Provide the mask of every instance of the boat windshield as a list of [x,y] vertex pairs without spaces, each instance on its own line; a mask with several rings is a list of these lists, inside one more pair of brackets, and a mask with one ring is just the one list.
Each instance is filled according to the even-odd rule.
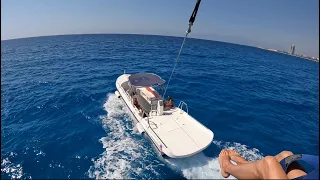
[[163,99],[162,95],[163,95],[165,89],[163,85],[154,85],[156,86],[152,86],[155,90],[155,92],[156,90],[162,99]]

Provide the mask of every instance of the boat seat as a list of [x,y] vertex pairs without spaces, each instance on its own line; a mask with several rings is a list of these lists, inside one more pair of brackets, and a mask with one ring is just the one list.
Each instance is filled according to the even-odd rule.
[[121,84],[121,85],[125,92],[127,92],[128,89],[129,91],[130,86],[128,85],[128,81],[126,81]]

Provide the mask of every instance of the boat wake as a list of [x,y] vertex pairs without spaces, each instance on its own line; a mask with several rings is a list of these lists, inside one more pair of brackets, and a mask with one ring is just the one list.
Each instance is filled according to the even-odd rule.
[[[209,157],[205,156],[202,152],[192,157],[181,159],[164,159],[169,164],[176,170],[181,172],[185,178],[190,179],[224,179],[221,174],[220,169],[220,165],[217,157]],[[217,145],[221,149],[233,149],[237,151],[240,155],[246,159],[251,161],[256,160],[263,158],[263,156],[258,149],[253,148],[249,148],[245,145],[238,143],[233,143],[213,140],[212,144]],[[229,176],[228,179],[236,179],[232,176]]]
[[[89,178],[104,179],[125,179],[129,178],[158,179],[162,179],[168,167],[179,173],[188,179],[223,179],[220,172],[218,157],[207,157],[203,152],[191,157],[180,159],[166,159],[159,157],[155,150],[147,139],[140,135],[134,127],[133,117],[128,109],[122,100],[117,98],[114,94],[109,94],[103,108],[107,111],[107,115],[100,117],[102,121],[103,127],[106,130],[107,136],[100,139],[101,144],[102,143],[105,150],[99,157],[92,159],[93,164],[88,171]],[[227,148],[236,150],[244,157],[248,160],[257,160],[262,158],[263,156],[258,149],[248,147],[239,143],[218,141],[213,140],[212,145],[218,147],[221,149]],[[235,178],[231,176],[228,178]]]
[[185,178],[190,179],[219,179],[224,178],[221,176],[219,163],[217,158],[213,158],[205,156],[203,153],[200,153],[196,155],[188,158],[180,159],[165,159],[170,166],[175,170],[180,172]]
[[149,179],[145,175],[152,174],[156,177],[161,175],[155,170],[160,166],[165,166],[162,162],[156,159],[151,159],[157,155],[147,146],[145,141],[143,138],[134,127],[134,123],[130,117],[129,110],[121,99],[117,98],[114,94],[109,94],[107,100],[104,105],[104,109],[108,112],[106,116],[101,116],[103,127],[107,131],[107,136],[100,139],[101,144],[102,143],[105,150],[97,159],[92,159],[94,165],[90,167],[88,174],[90,178],[103,179],[116,179],[139,178]]

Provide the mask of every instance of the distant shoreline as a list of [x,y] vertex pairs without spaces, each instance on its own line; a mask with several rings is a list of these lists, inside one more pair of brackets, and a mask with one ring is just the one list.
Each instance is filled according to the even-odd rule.
[[305,55],[290,54],[286,52],[274,49],[259,47],[256,48],[262,49],[268,51],[279,53],[284,54],[290,56],[292,56],[300,58],[309,60],[317,62],[319,62],[319,58],[309,57]]

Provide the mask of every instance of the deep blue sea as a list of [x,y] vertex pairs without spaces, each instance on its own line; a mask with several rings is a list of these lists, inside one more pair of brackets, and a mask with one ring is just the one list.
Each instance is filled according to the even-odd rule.
[[182,100],[188,104],[190,114],[214,132],[214,140],[208,148],[199,154],[190,158],[174,160],[160,158],[148,138],[138,134],[128,109],[123,102],[114,95],[116,78],[123,73],[153,72],[168,80],[183,39],[178,37],[139,35],[64,35],[58,36],[40,37],[1,41],[1,179],[20,178],[59,178],[68,179],[91,178],[95,179],[108,178],[166,179],[181,178],[222,178],[217,157],[221,149],[226,148],[235,149],[248,160],[257,160],[267,155],[275,155],[284,150],[289,150],[294,153],[319,154],[319,63],[299,58],[251,47],[221,42],[195,39],[187,39],[176,70],[167,92],[177,103]]

